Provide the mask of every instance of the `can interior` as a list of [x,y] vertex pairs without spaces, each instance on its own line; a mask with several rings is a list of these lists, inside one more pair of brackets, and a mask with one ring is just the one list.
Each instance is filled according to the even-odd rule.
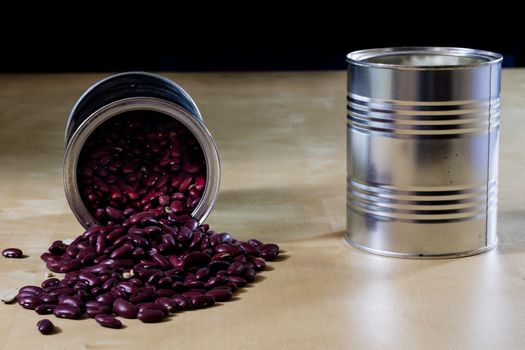
[[426,53],[401,53],[399,54],[394,54],[381,56],[377,56],[364,59],[363,61],[373,63],[419,67],[449,66],[468,65],[478,64],[489,61],[481,57],[473,57]]
[[[107,172],[111,164],[103,166],[95,162],[96,158],[90,155],[92,148],[98,149],[105,148],[106,144],[112,144],[110,151],[114,148],[129,157],[136,157],[132,155],[133,149],[127,144],[122,144],[117,146],[109,140],[119,138],[120,127],[125,124],[145,123],[150,126],[159,125],[172,125],[167,130],[179,129],[185,132],[185,139],[189,141],[192,147],[185,152],[193,152],[194,158],[205,163],[205,158],[202,146],[192,132],[185,125],[171,117],[161,112],[144,110],[134,110],[120,113],[115,115],[98,126],[88,137],[82,146],[76,169],[78,181],[78,190],[81,196],[82,201],[91,215],[95,216],[95,212],[98,207],[112,206],[112,204],[106,203],[90,203],[88,202],[86,189],[94,186],[90,184],[82,185],[83,181],[89,180],[90,176],[82,176],[82,168],[87,166],[91,163],[96,164],[93,168],[94,177],[98,177],[100,181],[105,181],[99,171],[98,167],[103,167]],[[158,141],[145,138],[143,141],[135,140],[137,145],[140,145],[146,152],[155,145],[158,145]],[[143,167],[142,169],[137,169],[135,173],[141,173],[144,177],[141,182],[140,187],[146,187],[143,183],[150,174],[142,174],[147,170]],[[169,170],[169,166],[165,169],[161,169],[167,174],[171,176],[182,172],[182,169],[173,170]],[[119,170],[113,174],[118,176],[120,181],[128,182],[123,174]],[[154,162],[147,167],[152,168],[157,166]],[[159,158],[160,152],[156,154],[152,153],[154,157]],[[115,158],[112,162],[122,162]],[[127,183],[128,187],[134,183]],[[106,224],[106,222],[101,222],[97,219],[101,224]],[[132,208],[136,210],[140,210],[140,208]],[[150,191],[154,191],[154,186]],[[167,140],[161,140],[163,143]],[[119,153],[116,151],[111,153]]]

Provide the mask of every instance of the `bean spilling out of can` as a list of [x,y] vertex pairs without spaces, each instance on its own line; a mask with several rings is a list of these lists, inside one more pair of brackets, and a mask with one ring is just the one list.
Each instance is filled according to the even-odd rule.
[[[176,85],[160,77],[144,73],[127,73],[108,78],[91,88],[81,99],[70,116],[66,138],[67,145],[64,172],[66,194],[73,210],[86,230],[71,242],[55,241],[41,257],[50,271],[66,274],[62,279],[54,277],[46,279],[38,286],[25,286],[19,289],[16,299],[19,304],[40,314],[54,314],[57,318],[76,319],[89,316],[105,328],[122,328],[122,322],[115,317],[137,319],[145,323],[160,322],[173,312],[207,307],[230,300],[236,290],[255,280],[257,272],[265,270],[266,261],[274,260],[280,252],[276,244],[265,244],[255,239],[240,241],[225,232],[216,232],[202,222],[211,210],[218,190],[218,155],[213,141],[204,127],[198,110],[186,93]],[[48,335],[54,327],[47,319],[37,325],[40,332]],[[11,250],[5,256],[18,256],[18,251]],[[115,97],[115,93],[123,91],[125,95]]]

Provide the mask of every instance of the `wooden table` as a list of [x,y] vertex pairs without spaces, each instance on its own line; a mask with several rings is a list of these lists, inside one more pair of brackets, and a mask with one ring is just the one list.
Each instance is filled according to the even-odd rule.
[[[73,321],[51,318],[61,330],[57,335],[41,336],[34,325],[43,317],[14,305],[0,304],[0,348],[8,349],[398,349],[525,349],[525,226],[524,203],[525,145],[524,100],[525,70],[506,70],[504,74],[500,174],[499,247],[489,253],[461,259],[420,261],[380,257],[357,251],[343,242],[345,226],[345,72],[166,74],[189,91],[198,104],[218,145],[222,162],[221,195],[208,221],[216,230],[230,232],[240,239],[256,238],[280,244],[285,252],[281,261],[272,263],[256,284],[237,294],[237,300],[209,309],[181,313],[161,324],[145,325],[136,320],[125,320],[126,328],[122,330],[104,329],[90,319]],[[63,134],[69,110],[83,90],[104,75],[98,74],[55,75],[0,75],[0,247],[20,247],[29,255],[25,260],[0,259],[0,289],[3,293],[22,285],[40,283],[46,270],[39,257],[52,240],[73,238],[82,231],[66,203],[62,183]]]

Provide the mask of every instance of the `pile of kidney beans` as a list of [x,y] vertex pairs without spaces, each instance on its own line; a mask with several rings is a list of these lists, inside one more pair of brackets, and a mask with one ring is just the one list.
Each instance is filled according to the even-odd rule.
[[[114,316],[139,320],[148,323],[161,321],[171,313],[181,310],[199,309],[230,300],[236,290],[255,280],[257,272],[264,270],[267,261],[275,259],[280,251],[276,244],[266,244],[254,239],[246,241],[236,240],[227,233],[214,232],[207,224],[200,225],[190,214],[199,202],[206,185],[206,169],[202,151],[197,141],[188,130],[175,121],[152,115],[127,115],[112,119],[101,126],[89,137],[79,158],[78,175],[79,190],[86,206],[100,224],[91,226],[69,244],[56,240],[41,257],[50,271],[65,274],[64,278],[48,278],[38,286],[27,286],[20,288],[16,299],[20,305],[41,314],[53,314],[58,318],[79,319],[86,315],[105,327],[121,328],[123,323]],[[49,320],[42,320],[37,328],[47,335],[52,330]]]

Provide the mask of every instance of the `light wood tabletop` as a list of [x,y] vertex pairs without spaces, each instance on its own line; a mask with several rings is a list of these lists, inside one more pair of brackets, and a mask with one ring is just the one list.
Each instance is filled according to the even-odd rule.
[[[236,300],[207,309],[180,313],[160,324],[143,324],[136,320],[124,320],[126,328],[119,330],[102,328],[91,319],[75,321],[50,318],[61,330],[58,334],[43,336],[37,332],[36,322],[44,317],[15,305],[0,304],[0,348],[9,349],[387,349],[525,349],[525,186],[525,124],[522,119],[525,112],[525,70],[504,70],[500,166],[498,248],[485,254],[465,258],[444,260],[407,260],[377,256],[358,251],[344,243],[346,182],[346,72],[214,73],[165,74],[189,92],[197,103],[218,146],[222,163],[221,195],[207,222],[217,231],[226,231],[240,239],[254,238],[279,244],[284,251],[280,261],[272,262],[256,283],[236,294]],[[29,256],[24,259],[0,259],[0,295],[24,285],[41,283],[46,270],[39,258],[53,240],[73,238],[82,232],[65,199],[62,181],[63,135],[69,111],[82,92],[105,74],[60,74],[56,75],[0,75],[0,248],[19,247]]]

